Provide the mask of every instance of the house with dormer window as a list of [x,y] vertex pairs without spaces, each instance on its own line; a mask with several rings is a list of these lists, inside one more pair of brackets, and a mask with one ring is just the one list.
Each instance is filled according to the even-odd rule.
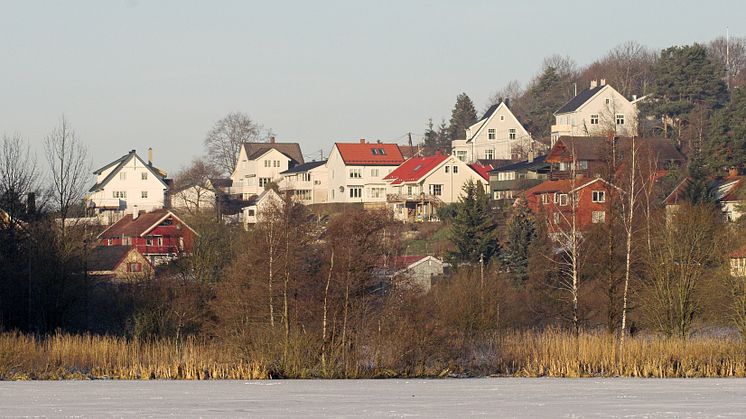
[[562,136],[632,136],[637,134],[638,101],[645,99],[634,96],[630,100],[606,83],[605,78],[598,81],[592,80],[589,88],[582,91],[566,103],[555,112],[555,124],[551,126],[551,146]]
[[538,149],[542,146],[534,141],[509,108],[507,103],[503,101],[490,107],[480,120],[466,129],[465,139],[452,141],[452,154],[462,161],[472,163],[478,160],[513,160],[525,158],[529,150]]
[[359,143],[335,143],[326,164],[329,178],[329,202],[379,204],[385,207],[388,183],[383,179],[403,162],[404,158],[398,145],[394,144],[377,142],[372,144],[361,139]]
[[95,185],[91,187],[85,198],[87,210],[98,217],[103,224],[110,224],[126,213],[131,213],[135,211],[150,211],[165,207],[165,196],[170,186],[170,180],[166,178],[166,173],[153,165],[152,160],[152,148],[148,153],[147,163],[133,150],[116,160],[93,172],[97,176]]
[[272,137],[268,143],[245,143],[241,146],[236,166],[230,177],[232,183],[229,189],[229,194],[243,200],[247,200],[252,196],[261,194],[270,184],[279,184],[283,179],[282,173],[298,165],[302,165],[304,161],[299,143],[279,143]]

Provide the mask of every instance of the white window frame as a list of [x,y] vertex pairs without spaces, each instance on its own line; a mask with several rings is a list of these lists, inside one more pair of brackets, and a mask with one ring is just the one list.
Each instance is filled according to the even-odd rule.
[[430,195],[437,196],[442,196],[442,192],[443,186],[442,184],[431,184],[430,183],[429,188]]
[[599,223],[605,223],[605,219],[606,213],[605,211],[593,211],[592,214],[592,223],[596,224]]
[[458,166],[454,165],[452,169],[452,173],[454,174],[458,174]]
[[493,160],[494,158],[494,149],[486,149],[484,153],[486,161],[487,160]]
[[379,169],[377,168],[372,168],[370,172],[372,178],[373,177],[378,177],[379,175]]
[[351,168],[349,171],[349,178],[354,179],[361,179],[362,177],[362,169],[360,168]]
[[590,117],[590,124],[593,125],[598,125],[599,123],[599,115],[597,114],[591,114]]
[[592,202],[597,203],[604,203],[605,201],[605,191],[597,190],[593,190],[592,193]]
[[491,140],[495,140],[496,138],[496,130],[493,128],[489,128],[488,131],[488,139]]
[[141,180],[148,180],[148,173],[146,172],[142,172],[141,175]]
[[127,198],[127,194],[126,191],[112,191],[112,197],[115,199],[125,199]]
[[625,123],[625,115],[623,114],[616,114],[615,120],[616,118],[616,125],[624,125]]
[[258,186],[261,187],[265,187],[271,182],[271,178],[267,177],[262,177],[258,178]]
[[508,131],[510,141],[511,140],[515,140],[516,138],[516,129],[514,128],[510,128]]
[[349,192],[349,198],[353,199],[362,198],[363,191],[363,187],[361,186],[352,186],[348,188]]
[[148,191],[141,191],[141,199],[148,199]]
[[127,177],[127,173],[123,171],[119,173],[119,180],[124,181],[126,181]]
[[568,194],[564,194],[564,193],[559,195],[559,205],[562,206],[567,206],[569,201],[568,196]]

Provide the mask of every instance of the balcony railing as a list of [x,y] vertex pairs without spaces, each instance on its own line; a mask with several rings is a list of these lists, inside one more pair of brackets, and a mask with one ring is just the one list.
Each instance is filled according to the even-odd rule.
[[442,201],[438,196],[430,194],[415,194],[411,195],[399,194],[387,194],[387,202],[391,203],[412,202],[422,202],[441,203]]
[[136,245],[137,250],[143,255],[166,254],[177,254],[181,252],[181,251],[177,245],[161,245],[163,246],[153,245],[150,246],[146,245]]

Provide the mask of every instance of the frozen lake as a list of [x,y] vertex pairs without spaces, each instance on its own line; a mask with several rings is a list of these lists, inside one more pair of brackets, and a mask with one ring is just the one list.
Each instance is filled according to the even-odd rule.
[[483,378],[479,379],[412,380],[348,380],[223,381],[101,381],[13,382],[0,382],[0,417],[91,417],[114,416],[164,417],[168,416],[231,417],[421,417],[425,418],[478,416],[487,417],[585,417],[592,418],[615,417],[633,418],[704,417],[746,417],[746,379],[551,379]]

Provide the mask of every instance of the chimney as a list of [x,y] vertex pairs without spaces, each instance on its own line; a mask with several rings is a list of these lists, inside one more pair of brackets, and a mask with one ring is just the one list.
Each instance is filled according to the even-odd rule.
[[275,136],[270,136],[269,140],[269,144],[270,143],[274,144],[276,141],[276,140]]
[[363,138],[360,139],[360,144],[365,144],[366,142],[367,141]]
[[533,149],[531,149],[530,151],[529,149],[527,161],[529,162],[533,162],[535,158],[535,153]]
[[606,79],[600,79],[600,84],[601,86],[605,86],[606,84]]
[[149,147],[148,150],[148,165],[152,167],[153,153],[152,147]]
[[132,214],[132,219],[135,220],[138,218],[139,214],[139,210],[136,204],[135,206],[134,204]]
[[632,100],[635,101],[637,100],[637,95],[635,94],[636,95],[632,95]]
[[739,169],[736,167],[732,167],[730,168],[729,169],[729,177],[735,177],[739,176]]
[[594,79],[595,80],[591,80],[590,84],[590,88],[592,89],[597,87],[597,81]]
[[503,101],[506,107],[509,107],[510,103],[510,99],[506,97]]

